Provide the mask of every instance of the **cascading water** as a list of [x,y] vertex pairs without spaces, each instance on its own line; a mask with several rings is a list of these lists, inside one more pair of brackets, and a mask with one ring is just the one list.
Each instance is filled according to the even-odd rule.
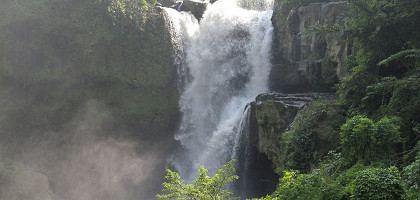
[[170,26],[172,30],[173,44],[177,48],[176,57],[182,59],[184,63],[179,70],[182,82],[180,106],[183,116],[179,131],[175,137],[182,145],[185,151],[183,155],[177,155],[172,162],[185,180],[192,180],[195,176],[199,167],[204,165],[212,175],[228,161],[233,158],[237,158],[243,130],[246,123],[249,108],[245,109],[247,104],[255,99],[257,95],[268,91],[268,77],[270,69],[270,53],[273,29],[271,21],[273,0],[220,0],[208,6],[199,24],[191,15],[166,8],[164,10],[170,18]]

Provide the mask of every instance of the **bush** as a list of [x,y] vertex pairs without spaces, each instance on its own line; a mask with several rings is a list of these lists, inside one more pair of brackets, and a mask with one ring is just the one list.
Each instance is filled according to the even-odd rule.
[[359,160],[368,163],[376,161],[380,161],[390,157],[392,158],[395,156],[397,147],[395,145],[401,141],[398,123],[399,119],[394,117],[391,118],[385,117],[375,123],[370,119],[360,115],[355,116],[355,117],[348,119],[346,123],[341,127],[340,139],[341,137],[341,147],[343,155],[351,162],[354,163]]
[[[334,101],[326,100],[317,100],[301,111],[297,115],[292,129],[288,132],[282,134],[282,141],[283,155],[279,155],[277,158],[279,165],[280,165],[278,171],[290,169],[298,170],[302,172],[308,172],[310,168],[317,165],[322,158],[328,154],[328,152],[337,148],[340,142],[339,134],[340,126],[344,121],[344,116],[341,105],[337,105]],[[318,152],[315,155],[314,152]]]
[[409,199],[420,199],[420,154],[419,154],[414,162],[404,168],[403,173],[404,183],[403,181],[404,188],[406,192],[406,198]]
[[219,169],[217,174],[212,177],[207,176],[207,171],[204,167],[200,167],[199,172],[198,178],[193,181],[193,184],[184,184],[184,180],[182,180],[177,172],[172,171],[169,169],[166,171],[168,172],[166,177],[170,182],[163,183],[164,188],[163,191],[167,191],[170,193],[163,195],[159,194],[155,196],[160,199],[182,199],[189,200],[198,199],[207,200],[214,199],[223,200],[236,199],[229,196],[233,193],[229,190],[224,190],[223,187],[230,182],[231,182],[239,178],[234,174],[235,170],[234,165],[235,159],[225,164],[223,169]]
[[384,200],[382,199],[394,200],[401,199],[403,192],[402,188],[400,184],[401,180],[398,170],[394,167],[384,169],[382,168],[369,168],[362,171],[358,174],[354,183],[354,192],[353,199],[360,200],[367,200],[365,199],[374,200]]

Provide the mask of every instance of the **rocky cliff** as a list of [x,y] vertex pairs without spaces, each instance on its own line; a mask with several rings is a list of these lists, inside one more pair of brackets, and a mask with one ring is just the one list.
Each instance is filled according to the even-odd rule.
[[288,94],[263,94],[258,96],[255,101],[251,103],[250,129],[253,147],[257,147],[258,152],[266,154],[273,163],[275,167],[281,170],[292,169],[307,171],[313,166],[331,150],[335,148],[339,142],[338,134],[340,126],[344,119],[344,115],[342,107],[334,103],[335,99],[334,95],[324,93]]
[[259,152],[263,152],[268,155],[270,159],[275,155],[282,154],[279,145],[279,141],[281,138],[281,134],[290,127],[298,111],[306,105],[314,100],[314,96],[307,94],[297,94],[293,95],[283,94],[262,94],[257,97],[255,101],[251,103],[251,126],[250,130],[255,131],[256,133],[258,144],[257,144]]
[[[272,60],[273,66],[270,76],[270,84],[271,90],[279,93],[259,95],[252,104],[251,124],[254,140],[259,152],[265,153],[279,170],[292,169],[307,171],[332,149],[338,144],[338,136],[334,133],[340,130],[337,124],[341,124],[343,117],[340,113],[342,108],[334,105],[334,97],[328,94],[310,93],[301,92],[330,92],[339,79],[345,76],[344,61],[350,53],[350,44],[344,42],[345,38],[335,27],[346,25],[340,15],[347,10],[345,3],[337,2],[301,4],[286,13],[281,7],[281,1],[277,1],[278,5],[275,10],[272,19],[274,30],[274,36],[272,48]],[[334,127],[334,130],[329,130],[328,127]],[[285,94],[287,93],[299,93],[297,94]]]
[[[344,38],[339,33],[334,31],[334,25],[344,26],[343,19],[339,16],[347,9],[345,3],[341,2],[330,2],[328,3],[313,3],[296,7],[288,13],[285,13],[277,7],[274,12],[272,20],[275,29],[272,49],[273,55],[273,65],[270,84],[272,90],[284,92],[327,91],[331,91],[331,87],[341,78],[346,74],[344,68],[344,60],[350,52],[350,44],[343,42]],[[323,31],[315,31],[316,27],[327,29]]]

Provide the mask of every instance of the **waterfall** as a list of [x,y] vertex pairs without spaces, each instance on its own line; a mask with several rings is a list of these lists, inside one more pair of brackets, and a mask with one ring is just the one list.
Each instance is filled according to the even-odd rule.
[[169,9],[163,9],[170,18],[172,35],[175,46],[183,63],[179,71],[184,83],[181,89],[182,95],[179,104],[183,116],[179,130],[174,137],[179,141],[184,149],[184,153],[173,159],[173,163],[183,178],[190,181],[196,177],[198,168],[203,165],[208,169],[211,176],[229,160],[237,157],[243,131],[249,111],[246,105],[255,99],[257,95],[268,91],[268,77],[270,70],[270,53],[273,27],[271,21],[273,0],[219,0],[213,4],[209,4],[200,22],[192,20],[192,15]]

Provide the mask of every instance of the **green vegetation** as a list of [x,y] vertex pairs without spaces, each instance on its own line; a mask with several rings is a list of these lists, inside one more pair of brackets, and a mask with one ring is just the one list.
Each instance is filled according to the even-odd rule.
[[[387,199],[393,200],[406,199],[420,199],[420,49],[420,1],[392,0],[347,0],[348,11],[343,14],[344,25],[332,24],[328,26],[316,26],[308,27],[309,34],[326,33],[342,38],[342,42],[352,43],[351,52],[346,62],[347,75],[335,88],[339,100],[318,100],[299,112],[291,130],[281,134],[277,142],[281,150],[277,155],[269,155],[276,168],[276,172],[282,176],[275,192],[259,199],[293,200],[300,199],[338,200]],[[284,21],[292,8],[315,2],[331,2],[324,0],[284,0],[279,4]],[[274,118],[266,112],[260,112],[258,123],[268,130],[273,128]]]
[[273,160],[276,165],[278,174],[285,170],[292,169],[301,171],[302,172],[308,172],[312,167],[318,163],[320,159],[327,155],[327,153],[337,147],[340,139],[337,133],[340,129],[340,124],[344,123],[344,117],[343,108],[332,100],[318,100],[307,107],[297,115],[292,130],[286,132],[281,135],[280,145],[282,149],[282,154],[276,156]]
[[420,199],[420,175],[419,177],[420,171],[420,152],[419,154],[414,162],[404,168],[403,173],[403,177],[405,181],[403,183],[406,193],[406,198],[409,199]]
[[162,199],[174,199],[193,200],[197,199],[208,200],[227,200],[240,199],[231,197],[232,191],[223,189],[223,187],[227,184],[239,178],[235,173],[235,160],[232,160],[226,164],[223,169],[219,169],[217,174],[210,178],[207,174],[207,170],[202,166],[199,170],[199,174],[197,178],[193,182],[193,184],[184,184],[184,181],[180,177],[178,173],[168,169],[166,178],[171,182],[162,183],[164,187],[163,191],[168,191],[170,194],[158,195],[157,194],[157,198]]
[[368,162],[382,161],[395,162],[392,164],[396,164],[396,148],[401,141],[401,133],[399,132],[398,119],[385,117],[376,123],[375,123],[370,119],[358,115],[346,121],[346,123],[341,127],[340,139],[341,137],[341,149],[346,159],[353,162],[360,161]]
[[[337,37],[345,37],[344,42],[352,42],[352,52],[347,61],[348,75],[336,87],[339,98],[338,102],[313,103],[298,114],[297,121],[291,131],[282,134],[281,144],[284,152],[273,161],[282,177],[275,193],[260,199],[420,199],[419,158],[420,122],[420,20],[420,1],[386,0],[367,1],[347,0],[349,9],[344,15],[347,26],[333,25],[329,27],[309,27],[309,33],[317,32],[340,33]],[[284,1],[280,7],[285,15],[291,8],[301,4],[305,4],[316,1],[291,1]],[[329,143],[319,144],[319,134],[330,137]],[[330,151],[329,155],[325,153],[317,157],[315,152]],[[329,123],[318,123],[327,116]],[[333,105],[342,108],[328,110]]]
[[394,166],[389,168],[368,168],[360,172],[357,176],[354,182],[354,194],[353,198],[358,200],[365,199],[379,200],[380,199],[401,199],[403,191],[400,184],[400,175],[398,171]]

